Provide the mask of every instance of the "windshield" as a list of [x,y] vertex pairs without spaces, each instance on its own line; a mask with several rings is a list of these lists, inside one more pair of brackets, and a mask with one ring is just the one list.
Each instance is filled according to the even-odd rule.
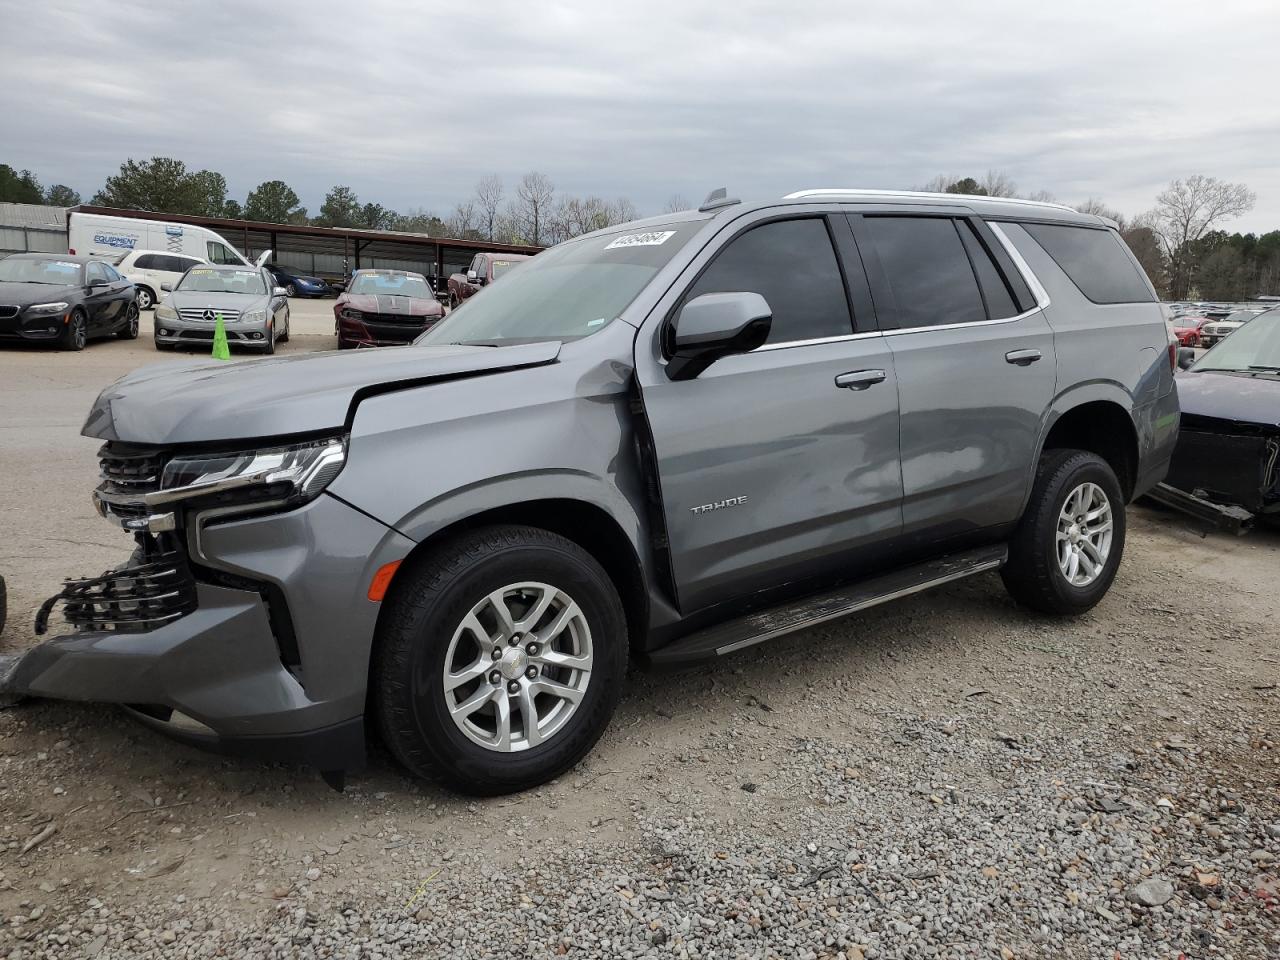
[[260,271],[250,269],[238,270],[217,270],[209,268],[194,268],[187,272],[175,289],[186,292],[223,293],[255,294],[260,295],[267,293]]
[[1197,372],[1221,371],[1236,372],[1280,372],[1280,310],[1273,310],[1256,316],[1204,355],[1191,369]]
[[495,281],[510,268],[515,265],[519,261],[505,260],[499,260],[495,259],[492,263],[492,276]]
[[566,242],[519,264],[501,283],[486,286],[415,342],[422,344],[434,344],[526,342],[540,340],[569,340],[592,335],[617,318],[657,273],[703,224],[700,220]]
[[0,261],[0,282],[14,282],[37,283],[62,286],[79,284],[81,265],[73,261],[53,259],[44,260],[10,257]]
[[403,274],[369,273],[360,272],[355,276],[348,291],[353,294],[390,295],[430,299],[434,296],[423,277],[419,275]]

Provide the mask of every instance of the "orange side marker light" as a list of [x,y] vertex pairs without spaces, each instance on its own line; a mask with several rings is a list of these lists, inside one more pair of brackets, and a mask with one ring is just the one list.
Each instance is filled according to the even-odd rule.
[[383,600],[391,584],[393,578],[402,561],[398,560],[387,563],[379,568],[372,579],[367,595],[369,600],[379,602]]

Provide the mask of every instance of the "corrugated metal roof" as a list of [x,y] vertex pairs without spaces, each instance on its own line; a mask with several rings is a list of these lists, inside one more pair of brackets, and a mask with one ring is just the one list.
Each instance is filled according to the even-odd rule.
[[24,228],[66,231],[66,207],[6,202],[0,202],[0,227]]

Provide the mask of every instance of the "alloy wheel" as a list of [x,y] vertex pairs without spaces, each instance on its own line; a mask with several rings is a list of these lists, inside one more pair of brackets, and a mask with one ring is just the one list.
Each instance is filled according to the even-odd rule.
[[153,298],[151,293],[146,287],[139,287],[136,293],[136,302],[139,310],[145,310],[152,308]]
[[1102,574],[1110,553],[1113,535],[1113,520],[1111,503],[1103,489],[1095,483],[1085,482],[1074,488],[1067,496],[1058,518],[1056,541],[1056,549],[1059,568],[1068,583],[1079,588],[1090,585]]
[[563,730],[583,699],[591,677],[593,659],[591,631],[581,607],[565,591],[541,582],[520,582],[494,590],[474,605],[453,633],[446,655],[441,679],[447,710],[457,728],[472,742],[494,752],[513,753],[540,746]]

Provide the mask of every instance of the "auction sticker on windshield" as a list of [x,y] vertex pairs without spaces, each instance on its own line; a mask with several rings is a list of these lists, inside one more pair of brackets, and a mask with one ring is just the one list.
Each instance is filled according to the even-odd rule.
[[667,230],[623,235],[616,238],[603,249],[639,246],[654,246],[662,244],[675,234],[675,230]]

